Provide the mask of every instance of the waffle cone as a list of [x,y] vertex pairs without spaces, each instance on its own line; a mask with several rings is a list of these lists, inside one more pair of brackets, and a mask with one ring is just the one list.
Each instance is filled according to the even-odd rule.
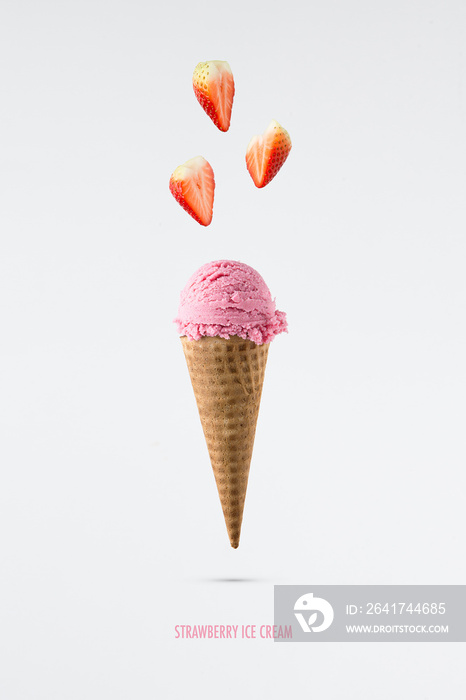
[[244,505],[268,351],[269,344],[258,345],[233,335],[229,340],[217,337],[203,337],[196,341],[190,341],[186,336],[181,339],[216,482],[230,541],[232,547],[237,548],[239,544]]

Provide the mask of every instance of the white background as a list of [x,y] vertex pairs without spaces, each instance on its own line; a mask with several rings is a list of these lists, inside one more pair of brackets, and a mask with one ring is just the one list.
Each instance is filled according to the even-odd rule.
[[[465,195],[466,177],[466,7],[461,0],[190,3],[131,1],[0,1],[0,284],[1,288],[0,693],[2,700],[113,700],[194,697],[318,697],[325,700],[459,699],[465,696],[464,645],[416,644],[277,645],[264,641],[175,641],[174,624],[270,624],[273,620],[273,584],[409,584],[464,583],[466,369]],[[199,265],[217,258],[239,259],[258,269],[289,319],[290,334],[278,337],[271,346],[239,551],[229,545],[181,347],[173,325],[181,287]],[[167,188],[173,168],[197,154],[210,160],[217,182],[213,223],[205,230],[176,205]],[[197,61],[227,59],[236,79],[236,93],[230,132],[219,133],[196,102],[190,80]],[[290,132],[294,149],[278,177],[264,190],[256,190],[244,166],[247,141],[266,127],[275,118]]]

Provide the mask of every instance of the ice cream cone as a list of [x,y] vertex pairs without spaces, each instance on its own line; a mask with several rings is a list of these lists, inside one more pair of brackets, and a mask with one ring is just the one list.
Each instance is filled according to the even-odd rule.
[[180,336],[189,370],[231,544],[236,549],[239,544],[246,492],[269,344],[278,335],[287,331],[286,313],[278,310],[265,282],[256,270],[239,261],[220,260],[204,264],[193,274],[180,294],[180,302],[175,323]]
[[197,340],[189,340],[185,335],[181,340],[216,481],[231,546],[236,549],[239,544],[244,505],[246,493],[269,344],[260,344],[234,336],[227,339],[219,337],[202,337]]

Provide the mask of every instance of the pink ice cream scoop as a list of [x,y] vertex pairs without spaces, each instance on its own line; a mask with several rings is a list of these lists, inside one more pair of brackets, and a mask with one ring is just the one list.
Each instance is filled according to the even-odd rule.
[[222,260],[208,263],[199,268],[190,279],[181,293],[180,304],[175,322],[180,335],[187,336],[189,340],[198,340],[203,336],[229,338],[235,335],[252,341],[259,345],[270,342],[277,335],[287,330],[286,313],[277,310],[267,285],[257,271],[245,264],[236,261]]

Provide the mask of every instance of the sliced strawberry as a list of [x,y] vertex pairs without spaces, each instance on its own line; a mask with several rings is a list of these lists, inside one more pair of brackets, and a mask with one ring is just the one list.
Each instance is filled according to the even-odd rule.
[[193,86],[196,97],[204,110],[220,130],[225,132],[229,130],[233,100],[235,91],[233,75],[229,65],[226,61],[209,61],[199,63],[194,70],[193,79]]
[[179,204],[199,223],[204,226],[208,226],[212,222],[214,193],[215,184],[213,171],[209,163],[202,156],[198,156],[177,167],[171,176],[169,186],[171,192]]
[[261,188],[268,184],[276,175],[284,163],[290,151],[292,146],[290,137],[287,131],[276,121],[273,119],[263,135],[257,135],[252,138],[247,148],[246,157],[247,168],[256,186]]

